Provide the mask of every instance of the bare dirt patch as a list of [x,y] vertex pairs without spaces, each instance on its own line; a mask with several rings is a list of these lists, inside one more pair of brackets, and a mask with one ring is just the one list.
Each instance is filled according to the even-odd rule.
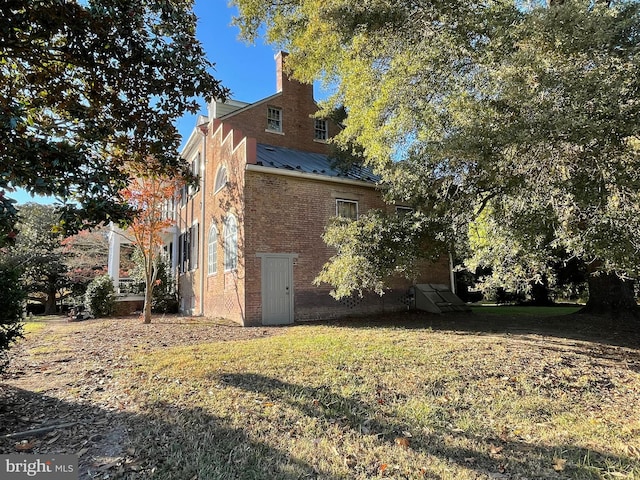
[[128,458],[132,458],[134,452],[127,451],[127,417],[136,411],[124,387],[114,377],[115,371],[130,368],[128,352],[152,350],[184,345],[253,339],[277,334],[283,330],[275,328],[244,328],[225,320],[167,316],[154,319],[152,324],[144,325],[137,317],[91,320],[69,324],[65,318],[46,318],[44,327],[35,333],[30,334],[10,351],[10,367],[0,380],[0,452],[79,454],[81,478],[111,478]]

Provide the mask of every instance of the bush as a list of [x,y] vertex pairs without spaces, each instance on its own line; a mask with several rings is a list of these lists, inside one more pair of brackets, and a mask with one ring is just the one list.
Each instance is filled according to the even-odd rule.
[[23,325],[21,321],[24,307],[25,293],[20,282],[21,271],[15,266],[7,262],[0,262],[0,373],[4,370],[8,364],[6,352],[15,341],[22,337],[22,329]]
[[[161,255],[158,259],[156,266],[156,283],[153,290],[152,297],[152,313],[178,313],[179,307],[175,286],[175,281],[171,271],[171,268],[168,257]],[[135,267],[131,273],[131,277],[139,281],[141,285],[141,290],[144,294],[145,288],[145,276],[142,255],[137,248],[133,256]]]
[[109,275],[103,275],[93,279],[89,284],[85,296],[85,306],[91,313],[95,317],[105,317],[113,314],[115,310],[115,299],[116,297],[112,279]]

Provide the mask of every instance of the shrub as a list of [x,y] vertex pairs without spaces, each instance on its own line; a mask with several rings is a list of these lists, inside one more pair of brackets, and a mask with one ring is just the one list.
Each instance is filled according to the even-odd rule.
[[95,317],[104,317],[113,314],[115,310],[115,291],[112,280],[109,275],[104,275],[94,278],[89,284],[85,296],[85,306],[91,313]]
[[[153,290],[152,297],[152,312],[157,313],[178,313],[179,307],[175,286],[175,280],[172,274],[170,263],[167,256],[161,255],[158,259],[156,266],[156,283]],[[135,266],[131,273],[132,278],[137,279],[141,284],[143,293],[145,288],[145,277],[142,256],[137,248],[133,256]]]
[[6,352],[15,341],[22,336],[22,329],[23,325],[21,321],[24,307],[25,293],[20,282],[20,278],[21,272],[16,266],[8,262],[0,261],[0,373],[6,368],[8,362]]

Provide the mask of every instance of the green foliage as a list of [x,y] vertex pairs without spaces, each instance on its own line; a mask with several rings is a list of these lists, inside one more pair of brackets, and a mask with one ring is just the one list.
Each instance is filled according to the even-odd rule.
[[23,266],[23,274],[21,280],[26,290],[45,304],[45,313],[49,314],[54,312],[57,291],[66,285],[67,281],[65,275],[67,270],[64,260],[61,244],[63,237],[58,228],[60,218],[54,206],[29,203],[20,207],[19,216],[17,227],[19,231],[13,247],[8,250],[13,258]]
[[4,191],[0,189],[0,248],[13,243],[16,235],[15,229],[15,225],[17,221],[17,210],[15,206],[15,201],[6,197]]
[[91,313],[95,317],[105,317],[113,314],[115,310],[115,291],[112,280],[109,275],[102,275],[91,281],[87,288],[85,295],[85,306]]
[[[171,266],[168,257],[164,254],[159,255],[153,268],[155,272],[154,274],[155,282],[152,294],[152,311],[155,313],[178,313],[179,307],[175,285],[175,280],[171,270]],[[131,273],[131,277],[139,282],[143,291],[144,289],[146,275],[144,265],[144,259],[139,249],[136,248],[133,255],[133,259],[135,266]]]
[[32,193],[52,195],[65,201],[63,215],[66,229],[78,228],[85,219],[94,223],[128,218],[131,212],[118,192],[126,185],[127,173],[123,166],[126,162],[143,163],[150,155],[156,159],[160,169],[174,175],[182,172],[185,166],[178,156],[180,141],[174,122],[187,111],[194,113],[199,109],[197,97],[225,97],[226,91],[211,74],[212,67],[195,35],[196,20],[190,0],[171,1],[145,0],[94,0],[78,2],[69,0],[12,0],[4,3],[0,13],[0,133],[3,140],[0,150],[0,188],[23,187]]
[[327,263],[314,281],[315,284],[328,283],[335,287],[331,294],[336,298],[343,298],[357,291],[361,296],[364,290],[370,290],[382,295],[385,289],[385,281],[392,275],[402,275],[411,279],[420,259],[429,258],[435,259],[442,252],[442,245],[437,242],[426,244],[422,242],[421,233],[429,219],[418,213],[403,215],[390,214],[380,211],[371,211],[356,220],[335,218],[324,234],[324,241],[337,250],[336,255]]
[[22,336],[22,329],[23,325],[21,321],[24,308],[25,293],[19,280],[21,272],[18,266],[4,258],[0,260],[0,374],[7,364],[4,360],[6,350],[8,350],[12,343]]
[[[289,50],[288,65],[299,80],[321,80],[336,87],[325,109],[344,106],[348,114],[336,143],[361,145],[366,162],[385,180],[387,199],[412,204],[443,227],[441,235],[454,240],[460,253],[482,248],[481,255],[493,266],[505,265],[501,278],[532,279],[545,274],[559,251],[591,265],[592,269],[635,277],[640,273],[640,102],[640,2],[629,0],[610,2],[570,0],[559,2],[518,2],[511,0],[491,0],[487,2],[438,2],[322,0],[274,1],[236,0],[240,14],[237,22],[246,38],[254,38],[263,24],[268,38]],[[490,234],[490,245],[469,243],[470,226],[482,211]],[[371,287],[368,273],[357,272],[363,283],[348,276],[333,279]],[[355,259],[358,268],[377,268],[374,259]],[[424,229],[424,238],[434,234],[433,229]]]
[[66,268],[65,278],[68,287],[74,296],[84,295],[86,288],[92,279],[106,272],[108,261],[108,250],[107,229],[103,227],[90,231],[84,230],[75,235],[65,238],[62,242],[62,248],[63,262]]

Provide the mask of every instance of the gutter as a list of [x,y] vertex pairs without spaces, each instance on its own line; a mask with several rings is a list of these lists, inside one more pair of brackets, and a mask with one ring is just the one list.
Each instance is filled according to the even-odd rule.
[[268,174],[293,177],[302,178],[309,180],[321,181],[323,182],[344,184],[372,188],[379,188],[376,183],[369,182],[362,180],[357,180],[339,177],[334,177],[325,175],[281,169],[272,167],[268,167],[252,164],[246,164],[246,171],[250,171]]

